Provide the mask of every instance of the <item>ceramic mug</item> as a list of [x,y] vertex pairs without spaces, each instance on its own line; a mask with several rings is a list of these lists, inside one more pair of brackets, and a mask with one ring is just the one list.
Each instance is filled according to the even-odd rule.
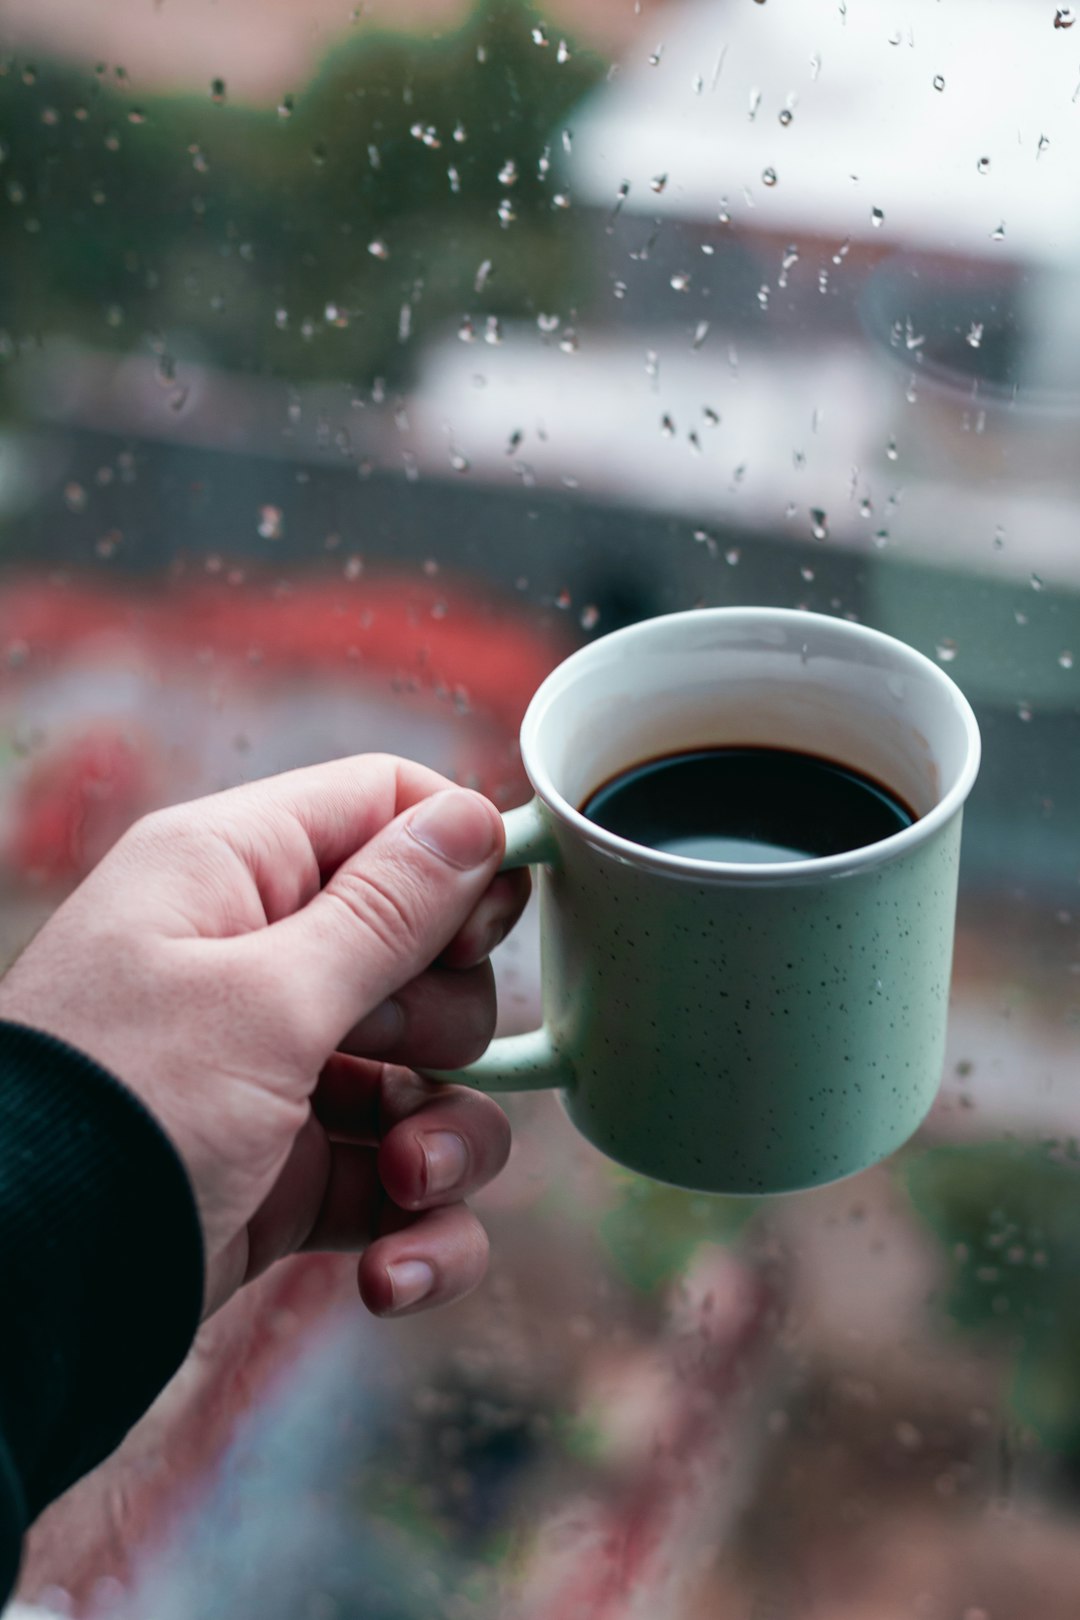
[[[432,1075],[494,1092],[558,1088],[572,1122],[603,1154],[651,1178],[701,1191],[762,1195],[821,1185],[881,1161],[915,1132],[935,1097],[942,1067],[955,918],[962,807],[977,774],[981,742],[972,709],[953,681],[928,658],[883,633],[831,617],[768,608],[718,608],[657,617],[605,636],[573,654],[544,681],[528,707],[521,731],[522,757],[536,797],[506,816],[506,867],[539,866],[543,1027],[531,1033],[495,1040],[477,1064]],[[885,783],[917,813],[913,824],[871,845],[830,856],[767,864],[709,862],[637,845],[591,822],[579,808],[602,783],[652,757],[720,745],[772,746],[823,755]]]

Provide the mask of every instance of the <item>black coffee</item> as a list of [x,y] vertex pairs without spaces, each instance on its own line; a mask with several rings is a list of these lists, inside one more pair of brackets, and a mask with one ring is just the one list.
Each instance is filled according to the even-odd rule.
[[835,855],[873,844],[911,825],[916,816],[896,795],[875,781],[850,768],[810,754],[766,747],[719,747],[656,758],[617,775],[591,795],[581,809],[592,821],[623,838],[664,852],[698,859],[745,863],[772,863]]

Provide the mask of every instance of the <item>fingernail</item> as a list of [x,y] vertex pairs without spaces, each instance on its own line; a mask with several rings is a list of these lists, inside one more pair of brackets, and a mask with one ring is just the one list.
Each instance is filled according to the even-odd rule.
[[446,790],[423,800],[408,824],[408,830],[415,839],[449,864],[462,870],[468,870],[480,865],[490,857],[495,848],[497,834],[494,813],[478,795],[461,790]]
[[434,1269],[426,1262],[421,1260],[404,1260],[386,1267],[391,1286],[391,1310],[401,1310],[419,1302],[431,1292],[435,1283]]
[[375,1053],[391,1048],[402,1039],[404,1032],[404,1016],[400,1004],[393,998],[388,998],[367,1014],[355,1028],[349,1042],[350,1047],[361,1048],[365,1052]]
[[454,1132],[438,1131],[426,1134],[421,1141],[424,1163],[424,1194],[428,1195],[446,1192],[456,1187],[464,1180],[469,1165],[469,1153],[464,1140]]

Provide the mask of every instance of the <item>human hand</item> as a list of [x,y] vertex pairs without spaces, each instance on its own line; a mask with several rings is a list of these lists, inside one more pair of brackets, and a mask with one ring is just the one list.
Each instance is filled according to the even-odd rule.
[[495,1027],[494,983],[488,955],[517,919],[528,895],[526,875],[496,874],[504,845],[501,819],[488,801],[415,764],[385,756],[361,756],[269,779],[153,814],[135,825],[52,917],[0,984],[0,1016],[49,1031],[97,1060],[139,1096],[170,1136],[191,1180],[206,1242],[208,1312],[279,1257],[303,1249],[360,1250],[359,1287],[366,1305],[379,1315],[448,1302],[475,1287],[486,1267],[486,1234],[462,1200],[497,1174],[507,1159],[510,1129],[499,1107],[483,1095],[422,1080],[403,1065],[454,1068],[479,1056]]

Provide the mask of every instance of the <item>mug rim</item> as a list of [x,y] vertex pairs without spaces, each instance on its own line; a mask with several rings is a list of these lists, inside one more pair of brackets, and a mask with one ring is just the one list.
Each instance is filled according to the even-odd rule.
[[[531,698],[520,728],[520,748],[525,769],[535,793],[551,813],[583,841],[625,864],[666,875],[716,883],[769,886],[812,882],[854,875],[899,859],[934,837],[962,808],[979,772],[982,739],[972,707],[957,683],[925,654],[885,632],[830,615],[795,609],[760,607],[712,607],[655,615],[612,632],[576,650],[551,671]],[[536,732],[551,697],[553,683],[575,664],[588,662],[600,645],[637,640],[674,621],[740,620],[745,624],[793,626],[817,620],[854,642],[877,644],[884,651],[899,649],[936,682],[962,722],[967,748],[958,778],[930,811],[904,828],[876,842],[833,855],[770,863],[715,861],[664,852],[626,839],[593,822],[567,800],[556,786],[544,761],[536,755]]]

